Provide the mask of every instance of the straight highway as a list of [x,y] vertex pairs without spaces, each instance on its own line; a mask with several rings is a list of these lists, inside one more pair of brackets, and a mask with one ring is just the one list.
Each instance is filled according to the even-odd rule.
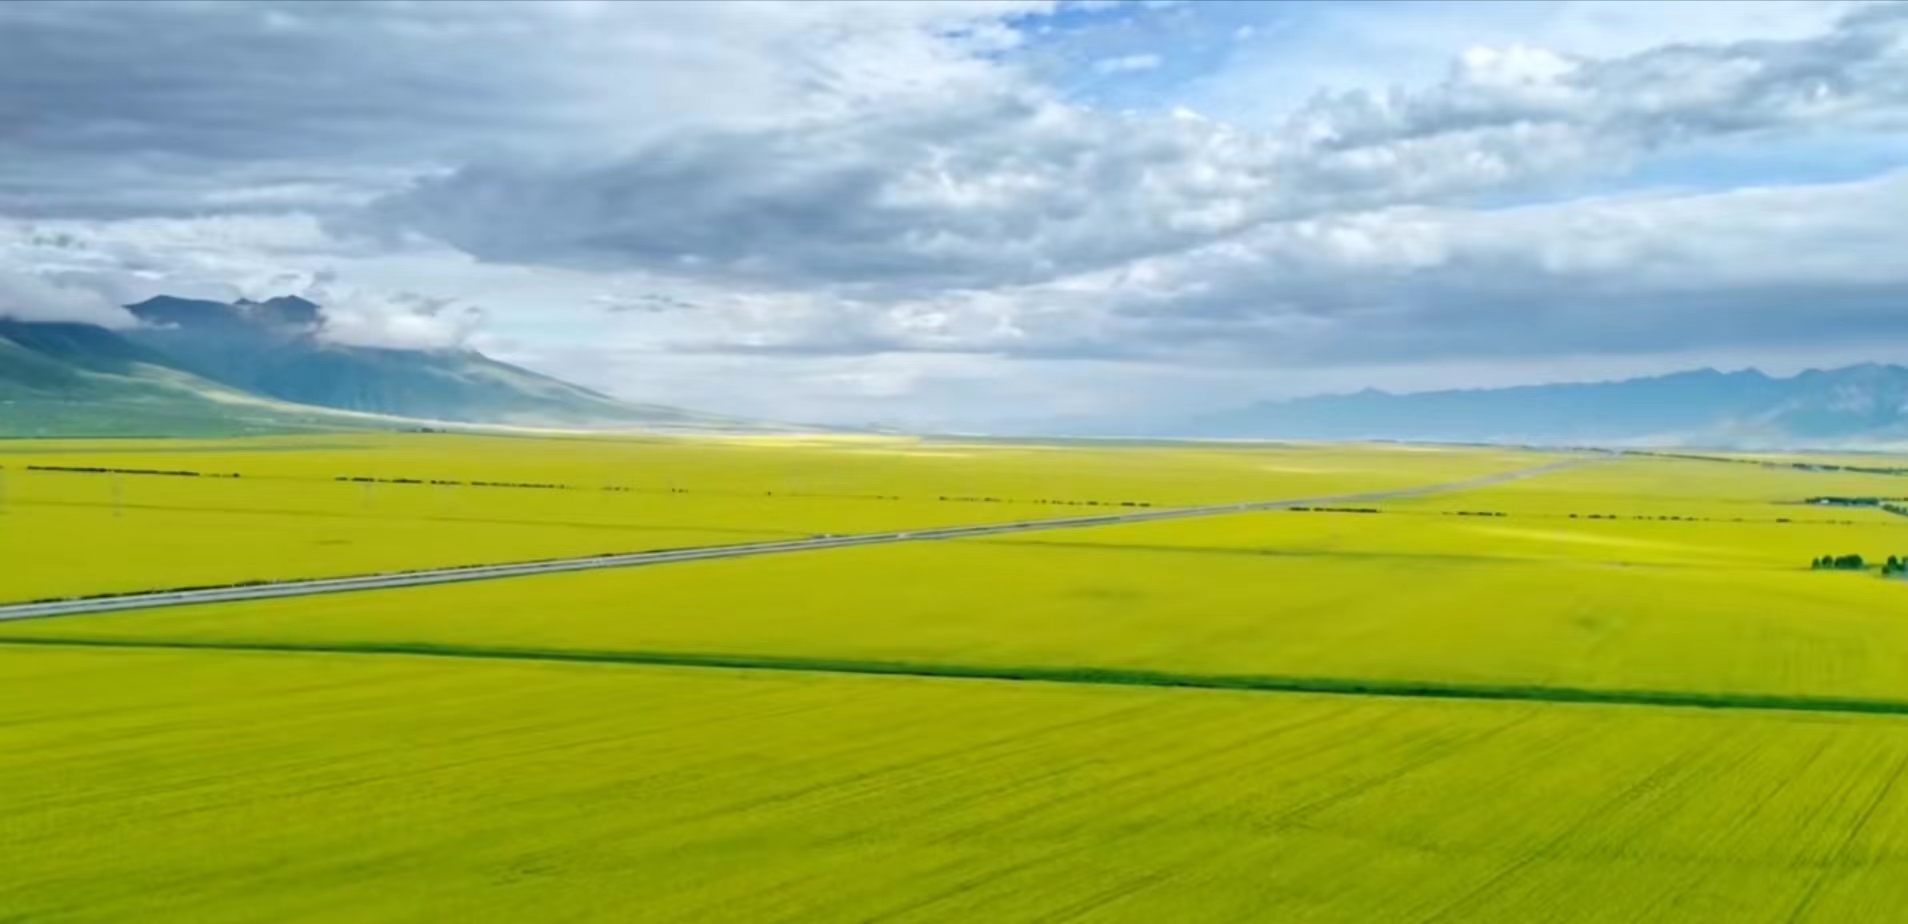
[[1142,510],[1122,513],[839,535],[821,535],[802,539],[648,551],[512,563],[460,566],[331,578],[287,580],[190,589],[162,590],[0,605],[0,622],[172,606],[272,599],[605,569],[894,543],[979,537],[1048,530],[1104,526],[1311,506],[1378,501],[1476,488],[1583,464],[1594,459],[1574,458],[1542,465],[1447,483],[1335,495]]

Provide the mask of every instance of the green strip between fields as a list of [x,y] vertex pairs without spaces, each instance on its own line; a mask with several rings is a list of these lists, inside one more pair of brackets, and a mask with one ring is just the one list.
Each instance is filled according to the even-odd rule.
[[412,642],[319,643],[145,639],[78,639],[0,635],[0,646],[372,655],[584,663],[1096,685],[1459,700],[1508,701],[1764,711],[1786,711],[1879,715],[1908,715],[1908,701],[1802,695],[1586,688],[1536,685],[1467,684],[1426,681],[1192,673],[1120,668],[1046,666],[1005,666],[667,651],[606,651],[491,647]]

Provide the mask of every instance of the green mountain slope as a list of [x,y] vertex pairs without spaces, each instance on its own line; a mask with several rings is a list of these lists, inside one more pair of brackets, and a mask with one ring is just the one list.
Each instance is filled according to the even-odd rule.
[[461,349],[427,351],[340,345],[321,338],[322,308],[296,296],[229,303],[162,296],[128,307],[144,324],[121,332],[87,324],[0,319],[0,436],[216,434],[369,427],[401,427],[429,423],[580,429],[686,428],[754,429],[754,422],[657,405],[631,403]]
[[165,365],[163,357],[104,328],[79,324],[33,323],[0,319],[0,436],[232,435],[366,426],[366,421],[328,411],[262,400]]
[[244,391],[292,402],[360,412],[429,420],[550,427],[608,428],[653,425],[706,426],[747,426],[746,422],[659,405],[633,404],[462,349],[427,351],[341,345],[319,338],[321,308],[297,297],[227,303],[162,297],[128,306],[147,326],[128,333],[132,340],[164,355],[179,368]]

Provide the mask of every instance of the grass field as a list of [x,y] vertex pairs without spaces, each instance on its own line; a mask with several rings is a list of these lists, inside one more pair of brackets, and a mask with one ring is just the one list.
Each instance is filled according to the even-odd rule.
[[[1807,568],[1821,553],[1908,554],[1908,517],[1794,503],[1811,495],[1908,493],[1908,479],[1657,458],[1618,458],[1476,490],[1359,504],[1367,512],[1283,511],[351,594],[0,623],[0,776],[0,921],[362,921],[419,919],[737,921],[1887,921],[1908,893],[1908,582]],[[453,516],[335,513],[360,542],[409,521],[408,539],[359,550],[379,562],[417,542],[508,556],[558,520],[638,529],[620,500],[688,498],[648,525],[819,532],[887,503],[895,516],[1011,518],[1052,505],[923,500],[960,482],[1004,498],[1015,478],[1061,497],[1184,503],[1441,482],[1544,462],[1533,454],[1362,447],[1060,447],[663,441],[582,445],[616,459],[654,453],[711,487],[682,494],[599,491],[560,514],[525,497],[582,498],[582,492],[494,489],[516,507],[488,532]],[[421,436],[363,446],[271,444],[4,447],[10,483],[27,463],[153,468],[160,455],[235,466],[235,483],[325,488],[321,474],[350,463],[382,476],[437,458],[457,478],[584,480],[574,446],[503,440],[438,457]],[[748,496],[749,478],[833,454],[811,465],[915,500]],[[156,521],[125,509],[99,560],[67,571],[66,586],[169,575],[166,562],[124,559]],[[112,509],[26,502],[7,511],[82,534]],[[291,531],[324,515],[211,512],[198,528],[215,535],[246,515]],[[38,547],[4,521],[9,547],[36,566],[85,546]],[[285,569],[284,549],[263,525],[243,554]],[[232,484],[146,476],[210,493]]]

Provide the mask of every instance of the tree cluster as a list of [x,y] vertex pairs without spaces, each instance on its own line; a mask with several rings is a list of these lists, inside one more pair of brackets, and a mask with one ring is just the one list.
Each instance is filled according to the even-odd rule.
[[[1868,565],[1862,555],[1825,555],[1812,561],[1811,566],[1813,570],[1865,570]],[[1880,565],[1880,572],[1885,577],[1908,576],[1908,555],[1891,555]]]

